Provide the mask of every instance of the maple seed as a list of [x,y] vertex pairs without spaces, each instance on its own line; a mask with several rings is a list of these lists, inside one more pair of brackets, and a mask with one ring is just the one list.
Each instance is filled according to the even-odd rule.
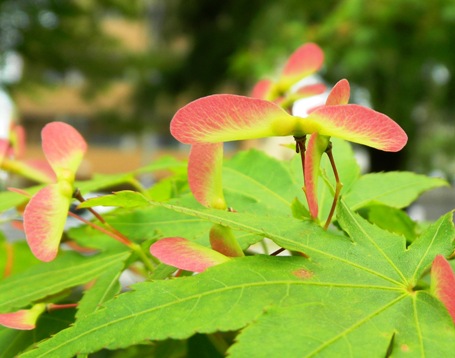
[[434,260],[431,269],[431,290],[434,295],[442,302],[455,322],[455,275],[450,264],[443,255],[437,255]]
[[287,136],[292,134],[295,130],[298,121],[297,117],[278,117],[273,121],[271,126],[273,134],[277,136]]

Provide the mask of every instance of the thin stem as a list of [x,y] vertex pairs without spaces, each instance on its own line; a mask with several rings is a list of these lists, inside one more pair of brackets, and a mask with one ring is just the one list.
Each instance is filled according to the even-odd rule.
[[[301,160],[302,169],[303,181],[305,177],[305,162],[306,142],[306,136],[302,136],[304,137],[294,137],[294,138],[296,142],[296,154],[300,154]],[[302,189],[305,193],[305,186],[303,186]]]
[[[119,237],[123,237],[125,240],[129,241],[129,239],[124,236],[124,235],[109,224],[94,208],[90,207],[88,208],[87,208],[97,219],[113,233],[119,236]],[[79,190],[77,188],[73,194],[73,197],[77,199],[78,201],[82,203],[86,201],[86,200],[82,195]]]
[[111,237],[125,245],[131,248],[134,243],[127,238],[123,235],[117,235],[119,234],[113,232],[85,219],[78,215],[69,211],[68,214],[73,217],[88,225],[97,230]]
[[336,183],[336,185],[334,197],[328,218],[324,226],[324,230],[327,230],[332,220],[339,198],[341,190],[343,186],[339,178],[338,172],[336,166],[333,156],[331,142],[326,152],[330,161],[333,172],[335,177]]
[[[120,232],[113,227],[98,213],[92,208],[89,208],[90,212],[106,227],[106,229],[89,221],[84,219],[78,215],[71,212],[69,214],[95,229],[111,237],[132,249],[140,258],[149,271],[154,271],[154,267],[140,246],[130,240]],[[86,201],[78,189],[76,189],[72,196],[81,202]]]
[[270,256],[276,256],[282,252],[286,250],[283,248],[281,248],[277,250],[270,254]]
[[302,136],[304,137],[294,137],[294,138],[296,142],[296,153],[299,154],[300,152],[303,175],[304,176],[305,161],[306,143],[306,136]]
[[[106,225],[107,224],[104,218],[97,212],[94,209],[90,207],[88,208],[87,208],[100,222]],[[85,202],[86,200],[82,195],[79,189],[77,188],[76,188],[73,194],[74,199],[75,198],[81,203]]]

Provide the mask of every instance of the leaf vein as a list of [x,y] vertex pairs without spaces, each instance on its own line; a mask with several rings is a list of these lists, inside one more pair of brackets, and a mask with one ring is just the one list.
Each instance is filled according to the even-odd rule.
[[353,324],[347,329],[337,335],[326,341],[320,346],[308,354],[307,357],[314,356],[320,353],[324,349],[336,341],[341,338],[346,338],[347,334],[351,333],[351,332],[365,323],[370,321],[374,317],[378,315],[408,296],[404,294],[391,301],[385,305],[369,315],[365,316],[364,318]]

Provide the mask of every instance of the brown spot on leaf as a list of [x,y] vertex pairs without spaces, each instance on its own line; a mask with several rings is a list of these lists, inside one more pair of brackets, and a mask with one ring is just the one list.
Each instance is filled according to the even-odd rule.
[[401,347],[400,347],[403,352],[409,352],[409,346],[405,344],[402,344]]
[[299,278],[304,279],[308,279],[312,277],[313,277],[314,273],[313,272],[302,268],[303,269],[298,269],[294,271],[293,272],[294,275]]

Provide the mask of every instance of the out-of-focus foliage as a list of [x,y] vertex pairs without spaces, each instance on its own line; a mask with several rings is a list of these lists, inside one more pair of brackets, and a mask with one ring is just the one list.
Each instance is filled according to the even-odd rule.
[[[144,39],[143,49],[134,49],[125,42],[129,35],[121,33],[128,28],[116,28],[116,21],[147,26],[148,10],[152,2],[114,0],[0,0],[0,66],[10,53],[18,53],[23,62],[23,72],[21,81],[17,83],[0,83],[7,86],[14,98],[16,94],[25,92],[34,98],[40,98],[43,85],[54,88],[65,86],[80,89],[88,102],[108,88],[113,83],[126,83],[132,86],[133,93],[145,69],[153,67],[157,63],[150,62],[149,43]],[[107,111],[99,109],[91,115],[103,126],[111,132],[123,132],[142,128],[141,119],[136,120],[136,115],[139,111],[130,110],[126,113],[118,111]],[[137,107],[133,99],[132,108]]]
[[110,16],[118,16],[136,18],[140,16],[141,2],[137,1],[106,0],[100,1],[83,0],[78,1],[40,0],[1,0],[0,5],[0,53],[4,55],[8,51],[14,51],[20,54],[24,62],[24,71],[22,84],[39,83],[45,82],[53,83],[72,73],[88,79],[87,83],[92,89],[113,79],[121,77],[126,72],[129,54],[119,45],[118,41],[104,32],[101,27],[103,17]]
[[[386,113],[404,127],[410,138],[403,157],[385,155],[373,152],[373,169],[396,169],[405,160],[419,172],[439,168],[455,176],[455,165],[451,159],[455,137],[453,118],[455,103],[451,95],[454,91],[455,53],[452,49],[455,39],[455,0],[385,0],[381,1],[351,0],[306,1],[294,0],[209,1],[163,0],[136,1],[108,0],[101,1],[0,0],[0,45],[17,51],[25,58],[25,82],[48,80],[55,74],[78,72],[83,74],[94,88],[99,88],[113,78],[127,79],[134,87],[133,110],[127,123],[122,117],[115,120],[125,128],[151,126],[165,133],[172,114],[188,101],[207,94],[223,92],[247,92],[260,77],[273,74],[286,57],[301,44],[308,41],[315,41],[325,50],[327,69],[323,76],[330,84],[341,77],[349,78],[376,110]],[[112,16],[129,17],[148,23],[150,38],[147,51],[137,56],[117,46],[114,40],[100,31],[101,19]],[[115,116],[107,112],[104,117],[112,124]]]

